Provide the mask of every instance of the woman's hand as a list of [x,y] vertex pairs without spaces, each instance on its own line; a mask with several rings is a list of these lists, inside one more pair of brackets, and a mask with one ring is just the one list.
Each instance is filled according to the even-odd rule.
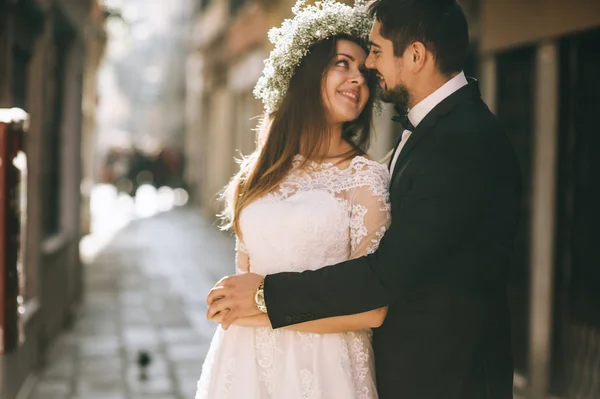
[[[264,314],[263,314],[253,316],[239,318],[234,321],[233,325],[244,327],[272,327],[268,316]],[[222,325],[223,320],[229,311],[230,310],[224,310],[214,315],[210,320],[215,322]]]
[[239,318],[234,321],[233,325],[244,327],[271,327],[270,321],[267,315],[263,314],[258,315]]

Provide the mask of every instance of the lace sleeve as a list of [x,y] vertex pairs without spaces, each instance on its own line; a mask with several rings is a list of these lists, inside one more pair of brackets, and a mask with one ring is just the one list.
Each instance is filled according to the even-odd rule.
[[236,234],[236,247],[235,245],[236,255],[235,259],[236,261],[236,271],[238,274],[248,272],[250,266],[249,261],[249,257],[246,248],[244,244]]
[[389,184],[389,173],[384,167],[373,170],[373,174],[367,184],[361,186],[355,189],[351,202],[351,224],[350,228],[351,240],[351,251],[350,258],[352,259],[367,255],[376,251],[382,238],[391,223],[388,186]]

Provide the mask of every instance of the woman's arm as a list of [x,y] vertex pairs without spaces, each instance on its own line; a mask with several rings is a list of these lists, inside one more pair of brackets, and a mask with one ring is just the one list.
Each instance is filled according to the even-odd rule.
[[[388,307],[383,307],[372,311],[346,316],[342,316],[323,319],[296,324],[284,328],[283,329],[301,332],[306,332],[322,334],[335,333],[339,333],[363,330],[371,328],[377,328],[381,326],[387,314]],[[271,327],[270,321],[267,315],[258,315],[237,319],[234,323],[234,325],[245,327]]]

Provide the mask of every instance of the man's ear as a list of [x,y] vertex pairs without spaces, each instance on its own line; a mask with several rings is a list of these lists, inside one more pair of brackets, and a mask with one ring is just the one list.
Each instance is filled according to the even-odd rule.
[[423,43],[416,41],[410,45],[409,49],[412,53],[412,60],[413,68],[416,72],[423,68],[427,58],[427,49]]

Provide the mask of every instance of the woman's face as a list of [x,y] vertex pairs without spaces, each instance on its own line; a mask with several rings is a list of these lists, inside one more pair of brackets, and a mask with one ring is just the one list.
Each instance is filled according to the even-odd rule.
[[369,97],[369,90],[366,79],[367,70],[365,66],[366,53],[361,46],[349,40],[341,39],[336,42],[336,51],[332,63],[326,73],[322,90],[323,100],[328,122],[334,124],[349,122],[357,119],[365,107]]

